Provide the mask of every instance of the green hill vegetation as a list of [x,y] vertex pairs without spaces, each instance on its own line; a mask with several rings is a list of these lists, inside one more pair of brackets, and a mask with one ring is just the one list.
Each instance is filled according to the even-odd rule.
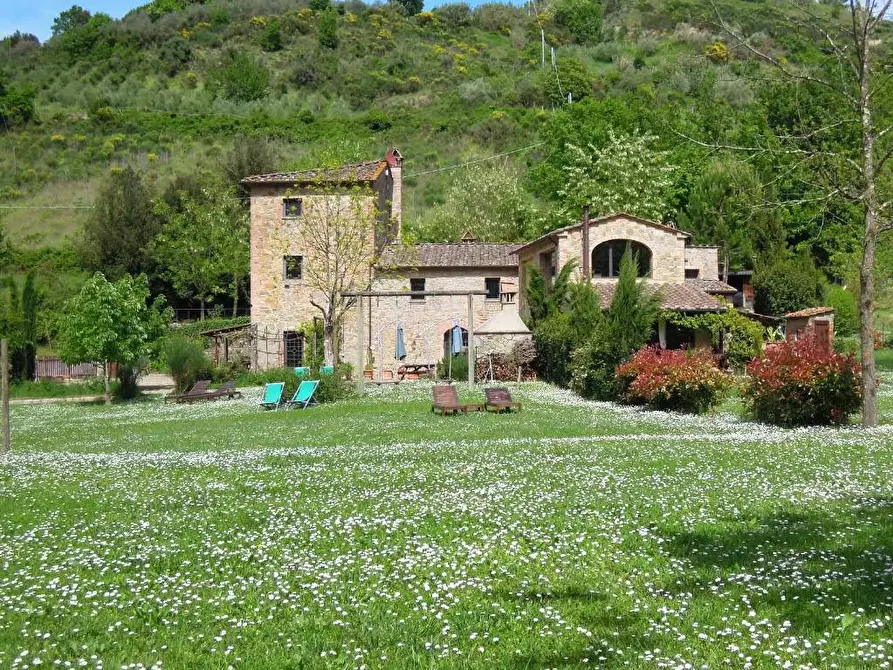
[[[237,180],[248,172],[315,167],[378,156],[395,145],[406,155],[405,227],[411,239],[456,240],[470,227],[482,240],[525,240],[578,216],[581,197],[612,208],[639,209],[694,231],[697,242],[721,243],[732,267],[770,271],[789,262],[820,267],[819,280],[853,277],[861,223],[858,214],[842,202],[810,203],[812,176],[794,161],[784,169],[767,157],[718,154],[687,138],[741,145],[802,124],[804,110],[822,110],[822,92],[806,85],[795,89],[729,42],[717,26],[713,5],[695,0],[559,0],[527,6],[450,4],[426,12],[413,0],[370,6],[357,0],[331,5],[328,0],[212,0],[202,5],[180,0],[156,0],[117,21],[73,6],[56,20],[53,37],[44,44],[20,32],[4,39],[0,51],[0,111],[5,125],[0,144],[0,218],[9,244],[5,260],[12,271],[37,270],[43,290],[61,301],[89,270],[148,272],[154,291],[198,303],[196,290],[178,290],[153,241],[181,212],[182,198],[238,197]],[[823,50],[784,18],[784,5],[773,0],[724,0],[715,6],[727,21],[776,58],[793,63],[821,62]],[[126,231],[128,252],[102,248],[101,238]],[[620,157],[645,159],[655,171],[643,173]],[[846,14],[838,3],[817,6],[830,17]],[[133,193],[136,201],[108,205],[121,192]],[[207,297],[225,301],[228,290],[218,287]],[[131,227],[127,212],[145,214]],[[616,194],[618,184],[638,185]]]

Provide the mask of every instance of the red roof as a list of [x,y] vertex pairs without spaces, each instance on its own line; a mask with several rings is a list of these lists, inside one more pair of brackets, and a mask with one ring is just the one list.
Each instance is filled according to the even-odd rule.
[[[662,297],[661,305],[663,309],[687,312],[719,312],[727,310],[728,306],[722,303],[714,297],[703,291],[689,284],[679,284],[666,283],[662,284],[647,284],[649,290],[659,290]],[[595,281],[594,285],[598,294],[601,305],[603,309],[609,308],[617,285],[617,281]]]
[[808,308],[786,314],[785,318],[807,318],[832,313],[835,311],[833,307],[815,307],[811,308]]
[[262,184],[284,184],[288,185],[301,184],[310,184],[322,182],[333,183],[359,183],[374,182],[389,165],[388,159],[379,159],[374,161],[369,161],[341,166],[336,168],[262,174],[247,177],[240,182],[245,185]]
[[405,268],[440,267],[517,267],[518,260],[514,253],[521,245],[517,244],[455,243],[423,243],[405,247],[388,247],[383,251],[381,265],[385,266]]
[[686,283],[707,293],[712,294],[734,294],[738,292],[736,288],[720,280],[700,279],[694,278],[685,280]]

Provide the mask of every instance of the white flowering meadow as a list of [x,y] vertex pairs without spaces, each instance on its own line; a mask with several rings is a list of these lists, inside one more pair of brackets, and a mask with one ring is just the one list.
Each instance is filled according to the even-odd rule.
[[551,668],[601,666],[625,668],[889,668],[893,655],[893,379],[887,376],[881,395],[883,426],[867,433],[856,428],[783,430],[742,421],[732,403],[711,417],[688,417],[588,402],[545,385],[523,385],[512,392],[525,403],[522,414],[439,417],[428,413],[430,388],[423,384],[374,389],[367,397],[301,411],[266,413],[257,409],[258,391],[241,400],[180,407],[155,400],[119,406],[50,405],[13,407],[14,454],[0,469],[0,668]]

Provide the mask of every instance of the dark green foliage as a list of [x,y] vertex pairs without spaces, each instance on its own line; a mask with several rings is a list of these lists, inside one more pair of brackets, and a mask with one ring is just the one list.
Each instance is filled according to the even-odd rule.
[[577,102],[592,95],[594,80],[587,67],[578,59],[574,57],[564,57],[559,60],[555,70],[544,70],[540,76],[544,99],[549,103],[555,105],[560,105],[567,102],[568,95],[572,95],[572,101]]
[[761,314],[780,316],[793,311],[821,305],[824,300],[825,284],[823,276],[810,257],[802,254],[791,258],[780,258],[758,269],[753,276],[753,285],[755,293],[755,311]]
[[602,20],[602,11],[601,4],[595,0],[561,0],[555,4],[555,18],[558,23],[566,28],[574,37],[576,42],[585,45],[591,45],[596,43],[600,40]]
[[[333,402],[350,397],[353,391],[349,380],[352,372],[349,365],[338,365],[333,375],[319,375],[318,368],[312,370],[309,379],[319,380],[319,384],[313,398],[319,403]],[[297,377],[292,368],[277,368],[263,371],[247,371],[239,373],[235,379],[237,387],[261,386],[267,383],[284,382],[283,402],[291,399],[302,380]]]
[[331,7],[321,12],[318,27],[318,40],[320,45],[326,48],[335,49],[339,46],[338,25],[338,16],[336,11]]
[[448,379],[454,381],[468,381],[468,356],[464,353],[455,355],[448,355],[438,361],[436,374],[438,379]]
[[317,12],[321,12],[327,10],[331,5],[331,0],[310,0],[308,6],[312,11]]
[[8,126],[27,123],[35,117],[35,91],[30,86],[15,86],[10,83],[8,74],[0,69],[0,124]]
[[535,325],[540,321],[564,311],[570,296],[571,278],[577,267],[576,259],[566,263],[549,283],[538,268],[532,264],[527,266],[527,284],[525,288],[528,305],[529,317],[531,326]]
[[190,388],[200,379],[211,379],[211,361],[206,356],[204,347],[201,342],[177,334],[166,338],[161,348],[162,357],[165,364],[176,384],[176,391],[181,393]]
[[400,11],[405,16],[410,17],[419,13],[423,10],[424,6],[423,0],[390,0]]
[[276,52],[281,50],[283,46],[283,42],[281,24],[278,19],[271,19],[268,23],[261,36],[259,42],[262,49],[268,52]]
[[62,49],[72,61],[90,56],[99,56],[108,55],[113,44],[112,35],[109,29],[113,19],[106,14],[98,13],[89,18],[84,24],[67,29],[59,35],[59,43]]
[[183,67],[191,61],[193,57],[192,47],[187,41],[180,37],[176,37],[166,41],[161,47],[159,56],[165,66],[168,75],[173,76],[183,69]]
[[116,378],[118,383],[113,388],[113,395],[120,400],[132,400],[138,398],[140,394],[138,383],[142,370],[140,365],[127,363],[118,366]]
[[33,271],[28,273],[21,289],[16,281],[11,277],[4,277],[0,282],[0,288],[4,289],[0,295],[0,333],[9,340],[10,370],[11,378],[15,381],[30,380],[34,378],[34,360],[38,339],[37,320],[41,299],[35,285],[35,276]]
[[859,331],[859,316],[855,296],[848,290],[838,285],[829,285],[826,290],[824,303],[835,309],[834,320],[834,326],[835,336],[846,337],[856,335]]
[[470,25],[472,21],[472,13],[468,4],[464,3],[450,3],[439,6],[435,9],[435,13],[447,27],[454,29],[465,27]]
[[[249,176],[273,172],[276,168],[278,161],[278,155],[275,145],[266,138],[260,137],[239,136],[235,138],[232,150],[228,153],[223,162],[222,170],[225,181],[229,184],[234,185],[240,198],[248,198],[250,194],[249,190],[239,182]],[[250,201],[242,200],[243,204],[248,207]]]
[[91,16],[90,12],[74,4],[71,8],[62,12],[54,19],[52,27],[52,33],[54,36],[85,25],[89,20]]
[[246,53],[235,50],[229,50],[224,55],[220,64],[211,71],[209,83],[213,89],[225,98],[239,102],[248,102],[261,99],[267,95],[271,77],[270,72],[262,62]]
[[581,396],[601,400],[615,400],[624,390],[615,374],[616,367],[650,341],[659,312],[660,298],[658,294],[648,290],[645,281],[637,281],[636,261],[628,248],[621,262],[619,275],[610,308],[585,343],[573,352],[570,368],[571,375],[570,388]]
[[94,213],[85,225],[83,254],[90,267],[102,271],[112,280],[127,274],[151,273],[153,265],[148,252],[151,242],[160,230],[160,223],[154,213],[150,191],[139,173],[131,167],[111,171],[100,189],[96,200]]

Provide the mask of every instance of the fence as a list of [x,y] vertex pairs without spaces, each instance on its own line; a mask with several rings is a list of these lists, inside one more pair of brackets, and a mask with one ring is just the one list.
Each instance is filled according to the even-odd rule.
[[37,358],[35,362],[35,379],[38,380],[46,378],[69,379],[81,379],[94,377],[99,374],[99,369],[97,365],[91,363],[87,363],[75,365],[67,365],[61,359],[55,358]]
[[[250,316],[250,307],[237,309],[234,315],[232,308],[222,309],[206,309],[204,312],[204,319],[217,318],[222,318]],[[174,308],[174,322],[189,322],[202,320],[202,310],[199,308]]]

